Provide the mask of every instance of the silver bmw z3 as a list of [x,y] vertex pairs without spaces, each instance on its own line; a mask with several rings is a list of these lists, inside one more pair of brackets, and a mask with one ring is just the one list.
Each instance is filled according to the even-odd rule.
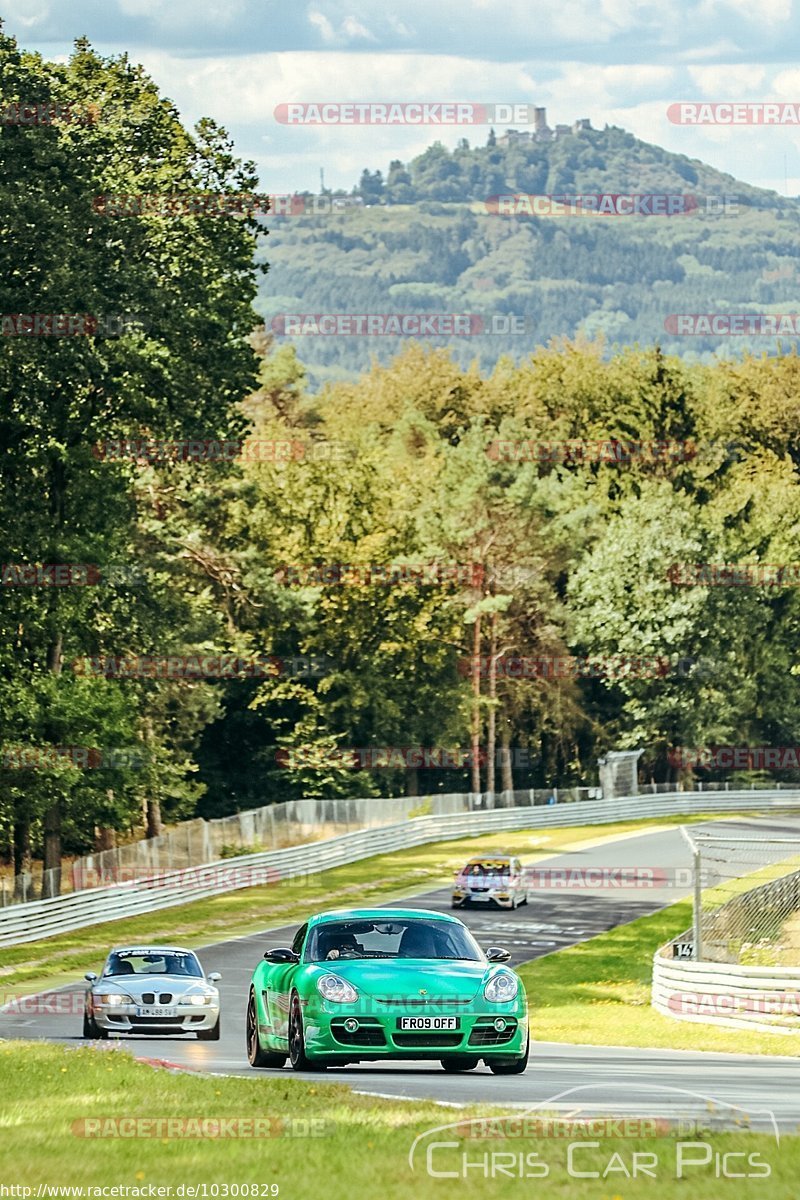
[[199,1040],[220,1040],[220,995],[215,985],[221,976],[215,972],[206,976],[197,956],[191,951],[176,946],[116,947],[110,951],[101,975],[86,973],[85,978],[91,986],[86,993],[82,1036],[91,1039],[107,1039],[111,1033],[162,1035],[195,1032]]

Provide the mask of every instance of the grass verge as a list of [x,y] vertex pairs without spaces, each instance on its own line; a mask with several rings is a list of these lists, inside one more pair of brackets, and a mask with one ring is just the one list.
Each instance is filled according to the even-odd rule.
[[800,1035],[762,1033],[680,1021],[663,1016],[651,1007],[652,956],[658,947],[692,927],[692,901],[686,900],[580,943],[522,965],[518,970],[525,983],[532,1006],[532,1036],[540,1040],[578,1044],[607,1045],[797,1056],[800,1052]]
[[103,923],[31,943],[0,949],[0,985],[9,995],[74,982],[76,975],[99,968],[109,947],[121,940],[171,942],[196,947],[303,920],[317,910],[373,903],[431,890],[452,884],[453,874],[469,856],[480,850],[509,850],[530,863],[590,839],[610,840],[631,833],[644,833],[709,817],[673,817],[547,830],[530,829],[435,843],[375,857],[294,881],[288,880],[245,889],[136,917]]
[[[354,1094],[348,1087],[283,1077],[214,1077],[174,1074],[133,1060],[127,1053],[95,1047],[72,1050],[39,1043],[0,1043],[0,1070],[3,1080],[0,1127],[3,1144],[3,1184],[47,1196],[46,1187],[79,1188],[120,1188],[123,1196],[173,1195],[215,1197],[278,1195],[279,1200],[316,1200],[321,1195],[346,1196],[351,1200],[407,1200],[420,1195],[452,1200],[476,1197],[506,1200],[533,1193],[542,1200],[609,1200],[623,1192],[626,1200],[650,1198],[655,1181],[661,1200],[719,1200],[723,1194],[746,1200],[764,1196],[765,1183],[773,1200],[795,1198],[800,1165],[800,1138],[748,1132],[694,1134],[688,1138],[576,1134],[575,1138],[522,1136],[480,1140],[448,1130],[426,1138],[416,1149],[413,1168],[408,1157],[415,1138],[448,1123],[510,1110],[476,1106],[458,1111],[422,1101],[405,1102]],[[170,1125],[155,1125],[158,1120],[195,1121],[194,1137],[170,1136]],[[723,1183],[724,1155],[734,1153],[727,1169],[740,1175]],[[635,1153],[649,1173],[631,1179]],[[426,1148],[434,1141],[451,1143],[431,1149],[432,1176],[426,1168]],[[488,1080],[474,1076],[474,1095],[479,1097]],[[296,1133],[311,1129],[317,1136],[280,1136],[287,1128]],[[279,1136],[246,1137],[249,1127]],[[132,1118],[147,1120],[150,1125],[117,1124]],[[568,1158],[570,1142],[583,1142],[573,1150],[571,1172]],[[679,1156],[684,1156],[683,1178],[677,1178]],[[519,1099],[525,1098],[525,1083],[519,1080]],[[685,1159],[708,1162],[687,1167]],[[227,1122],[215,1133],[213,1121]]]

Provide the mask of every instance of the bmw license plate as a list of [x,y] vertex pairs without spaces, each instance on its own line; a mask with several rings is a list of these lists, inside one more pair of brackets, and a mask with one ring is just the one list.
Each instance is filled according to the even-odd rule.
[[412,1017],[398,1018],[398,1029],[409,1031],[430,1031],[459,1030],[459,1017],[434,1017],[428,1016],[426,1017]]
[[138,1006],[136,1010],[136,1015],[140,1017],[156,1017],[160,1018],[175,1017],[179,1016],[178,1011],[175,1007],[142,1006]]

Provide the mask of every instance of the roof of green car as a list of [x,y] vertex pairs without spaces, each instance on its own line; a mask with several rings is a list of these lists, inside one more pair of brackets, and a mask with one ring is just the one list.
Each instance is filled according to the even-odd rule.
[[461,924],[458,918],[446,913],[432,910],[409,908],[364,908],[362,909],[350,909],[332,910],[318,914],[311,918],[309,923],[313,924],[330,920],[375,920],[388,921],[409,918],[419,918],[432,919]]

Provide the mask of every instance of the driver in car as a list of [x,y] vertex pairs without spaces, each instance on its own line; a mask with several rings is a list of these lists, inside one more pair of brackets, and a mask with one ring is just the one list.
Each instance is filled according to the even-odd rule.
[[330,946],[325,955],[326,960],[336,959],[340,957],[349,957],[355,955],[363,954],[363,946],[358,943],[354,934],[350,933],[340,933],[334,936],[334,944]]

